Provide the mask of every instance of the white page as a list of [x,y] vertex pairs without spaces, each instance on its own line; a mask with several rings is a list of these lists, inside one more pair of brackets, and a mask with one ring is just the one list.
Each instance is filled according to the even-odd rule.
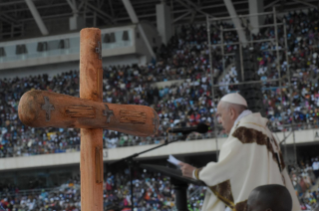
[[175,156],[169,155],[169,159],[168,157],[167,161],[177,166],[180,166],[178,164],[181,162],[183,162],[179,160],[174,157]]

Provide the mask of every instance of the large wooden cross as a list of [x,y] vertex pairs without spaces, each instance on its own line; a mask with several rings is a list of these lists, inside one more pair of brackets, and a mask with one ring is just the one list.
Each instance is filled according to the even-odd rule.
[[146,106],[130,105],[120,105],[103,103],[102,96],[103,75],[102,64],[101,33],[99,29],[93,28],[82,29],[80,36],[80,98],[44,91],[33,90],[26,93],[20,99],[18,111],[20,120],[26,125],[34,127],[46,127],[81,128],[81,151],[80,155],[81,189],[81,209],[84,211],[103,211],[103,159],[102,152],[103,148],[102,131],[105,128],[133,135],[142,136],[149,136],[155,134],[157,130],[159,122],[158,116],[152,108]]

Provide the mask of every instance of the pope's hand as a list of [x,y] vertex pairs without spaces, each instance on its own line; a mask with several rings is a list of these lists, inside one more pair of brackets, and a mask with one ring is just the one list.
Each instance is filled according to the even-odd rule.
[[192,178],[193,176],[193,172],[196,168],[186,163],[181,162],[178,164],[181,168],[181,169],[183,176],[189,177]]

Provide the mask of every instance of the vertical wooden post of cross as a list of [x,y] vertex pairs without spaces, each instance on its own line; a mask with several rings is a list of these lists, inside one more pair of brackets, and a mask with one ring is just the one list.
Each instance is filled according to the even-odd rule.
[[[103,149],[103,129],[89,129],[81,128],[81,159],[80,163],[81,181],[81,210],[86,211],[103,211],[103,157],[102,153]],[[101,47],[101,31],[96,28],[87,28],[80,31],[80,98],[82,98],[102,102],[103,93],[102,92],[103,72],[102,68]]]

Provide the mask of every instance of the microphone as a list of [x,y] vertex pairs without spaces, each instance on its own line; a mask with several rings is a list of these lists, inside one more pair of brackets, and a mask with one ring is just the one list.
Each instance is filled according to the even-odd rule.
[[200,123],[195,127],[178,128],[173,128],[168,131],[170,133],[180,133],[187,134],[192,132],[205,133],[207,132],[209,128],[206,124],[202,123]]

